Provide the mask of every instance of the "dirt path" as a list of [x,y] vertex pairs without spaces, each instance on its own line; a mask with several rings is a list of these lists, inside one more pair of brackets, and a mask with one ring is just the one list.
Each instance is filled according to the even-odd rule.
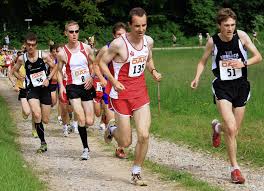
[[[48,152],[43,155],[36,155],[35,152],[39,145],[39,140],[31,138],[31,126],[29,120],[23,121],[20,112],[20,106],[16,100],[15,94],[6,84],[6,79],[0,79],[0,91],[10,105],[13,112],[13,116],[17,116],[16,120],[20,135],[19,140],[25,160],[37,171],[43,181],[47,182],[50,190],[154,190],[185,190],[181,186],[171,182],[164,182],[159,179],[158,175],[154,175],[145,170],[143,175],[145,176],[151,186],[139,188],[129,184],[131,162],[117,159],[113,157],[113,153],[105,151],[105,147],[98,143],[98,139],[102,140],[102,136],[89,136],[89,141],[91,149],[91,159],[87,161],[79,161],[81,143],[78,135],[72,134],[67,138],[62,137],[62,130],[56,123],[55,112],[52,116],[51,122],[47,128],[47,140],[49,148]],[[247,179],[245,185],[236,185],[229,182],[230,175],[228,169],[229,164],[225,161],[214,157],[209,153],[200,152],[194,152],[184,146],[174,144],[151,137],[150,148],[147,156],[149,160],[166,165],[173,169],[188,171],[196,177],[222,189],[232,191],[264,191],[264,168],[258,170],[254,170],[242,164],[242,171]],[[133,136],[133,149],[136,140]]]
[[103,137],[99,136],[88,135],[89,145],[91,149],[91,159],[87,161],[80,161],[79,159],[82,151],[82,147],[79,135],[73,134],[66,138],[62,136],[62,128],[57,124],[56,117],[56,110],[51,111],[53,114],[49,124],[46,128],[46,140],[48,144],[48,152],[41,154],[36,154],[36,150],[40,144],[39,139],[34,139],[31,135],[31,120],[22,120],[20,104],[17,100],[17,94],[7,84],[8,80],[5,78],[0,78],[0,93],[7,101],[11,110],[11,114],[16,122],[19,135],[18,140],[17,140],[21,146],[23,156],[29,165],[39,176],[39,178],[47,184],[49,190],[63,191],[67,190],[82,191],[86,190],[91,191],[107,191],[111,190],[130,191],[141,190],[139,191],[156,190],[160,191],[169,190],[186,190],[175,183],[161,181],[158,175],[152,174],[148,171],[144,170],[143,175],[150,185],[146,187],[138,187],[130,184],[130,170],[132,163],[129,161],[117,159],[113,156],[113,152],[106,151],[107,149],[100,143]]

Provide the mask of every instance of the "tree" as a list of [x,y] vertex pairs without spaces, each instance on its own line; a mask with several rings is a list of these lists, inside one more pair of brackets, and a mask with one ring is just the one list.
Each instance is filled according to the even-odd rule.
[[213,32],[215,27],[215,19],[216,11],[215,6],[213,0],[188,0],[186,6],[186,8],[187,12],[184,18],[185,28],[186,33],[189,34],[194,35],[200,32],[204,33],[209,32]]

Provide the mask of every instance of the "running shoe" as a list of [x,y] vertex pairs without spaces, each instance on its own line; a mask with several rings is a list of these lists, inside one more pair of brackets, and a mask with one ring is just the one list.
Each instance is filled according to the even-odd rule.
[[214,147],[216,148],[220,146],[221,142],[221,134],[216,131],[216,126],[221,124],[220,123],[217,119],[214,119],[211,123],[212,128],[213,132],[212,135],[212,139],[213,147]]
[[63,133],[64,137],[68,137],[68,133],[69,135],[68,130],[68,126],[63,126]]
[[110,127],[115,126],[115,120],[110,120],[105,131],[104,135],[104,139],[107,144],[109,144],[112,140],[113,137],[110,130]]
[[36,130],[32,130],[32,135],[34,138],[38,138],[38,135]]
[[242,175],[239,169],[236,169],[232,171],[231,174],[231,179],[232,183],[239,184],[244,184],[245,183],[245,179]]
[[140,186],[147,186],[146,180],[145,182],[140,175],[140,173],[138,174],[132,174],[131,183],[132,184]]
[[62,118],[60,117],[58,117],[58,121],[59,125],[62,125],[63,123]]
[[115,152],[116,157],[120,159],[127,159],[127,157],[126,153],[125,153],[123,148],[117,148]]
[[47,144],[45,143],[41,143],[41,145],[39,149],[38,148],[37,153],[43,153],[47,151]]
[[86,160],[90,159],[89,151],[88,148],[84,148],[83,152],[81,156],[81,160]]

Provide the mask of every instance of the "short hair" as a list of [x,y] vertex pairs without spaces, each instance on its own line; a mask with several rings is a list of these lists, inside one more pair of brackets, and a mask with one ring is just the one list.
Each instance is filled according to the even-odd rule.
[[79,27],[79,26],[78,22],[74,21],[75,20],[71,20],[67,22],[66,21],[65,27],[65,31],[67,31],[69,26],[76,25]]
[[146,11],[142,8],[141,7],[138,7],[131,9],[129,13],[129,22],[131,25],[133,16],[137,16],[142,17],[145,15],[147,16],[147,15]]
[[237,20],[237,17],[235,13],[232,9],[228,8],[223,8],[219,10],[217,16],[216,21],[218,22],[216,23],[220,25],[221,23],[222,22],[228,19],[229,18],[233,18],[231,19]]
[[112,29],[112,34],[114,34],[115,36],[115,34],[118,30],[123,29],[127,31],[127,27],[125,23],[121,22],[117,22],[117,24],[116,22]]
[[50,52],[52,52],[52,50],[55,50],[53,49],[58,50],[56,49],[60,47],[59,44],[53,44],[55,45],[51,45],[50,48]]
[[24,40],[25,40],[25,44],[28,40],[31,41],[36,41],[37,44],[38,40],[36,34],[32,32],[28,32],[30,33],[27,33]]

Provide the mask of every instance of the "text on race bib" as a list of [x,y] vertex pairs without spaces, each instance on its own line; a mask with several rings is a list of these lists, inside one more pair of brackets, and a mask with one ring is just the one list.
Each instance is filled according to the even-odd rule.
[[[220,79],[223,80],[232,80],[237,79],[241,77],[242,77],[242,69],[236,69],[231,66],[230,67],[230,62],[231,64],[232,60],[221,60],[219,61],[220,75]],[[239,59],[237,60],[241,62],[241,59]]]
[[45,71],[41,71],[36,73],[30,74],[30,77],[33,87],[37,87],[42,85],[46,78],[47,78],[46,75]]
[[73,84],[80,85],[84,84],[87,78],[90,76],[89,71],[88,69],[84,68],[80,69],[77,70],[73,71],[72,70],[72,74]]
[[101,92],[103,92],[103,89],[100,82],[96,82],[96,91]]
[[144,72],[146,64],[147,58],[147,56],[139,56],[141,57],[132,58],[130,63],[129,66],[129,77],[137,77],[139,76]]

